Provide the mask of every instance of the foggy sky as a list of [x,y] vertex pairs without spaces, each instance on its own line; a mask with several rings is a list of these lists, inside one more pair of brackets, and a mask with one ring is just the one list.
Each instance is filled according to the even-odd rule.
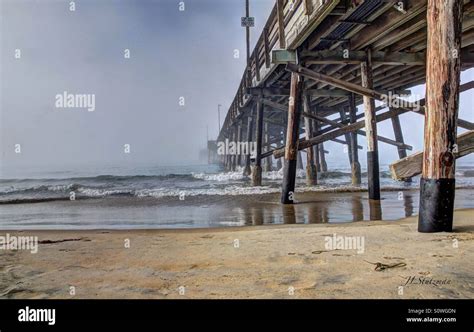
[[[240,17],[244,15],[244,0],[187,0],[185,11],[178,11],[178,0],[76,0],[76,12],[69,11],[69,1],[53,0],[0,0],[1,28],[0,74],[1,80],[0,117],[2,165],[24,166],[47,165],[55,169],[69,164],[150,163],[158,165],[191,164],[198,163],[198,150],[206,146],[206,125],[212,139],[217,135],[217,104],[222,104],[221,122],[234,96],[245,66],[245,30],[240,25]],[[96,109],[93,113],[83,109],[58,109],[54,107],[56,94],[65,92],[96,95]],[[405,141],[417,150],[422,149],[423,117],[415,114],[404,114],[401,118]],[[256,27],[252,29],[252,44],[256,40],[274,4],[274,0],[251,0],[251,16],[256,16]],[[474,95],[472,91],[462,94],[460,117],[474,122],[472,107]],[[328,163],[347,160],[342,145],[327,142]],[[398,158],[396,148],[379,142],[381,164],[386,164]],[[379,134],[393,138],[393,131],[389,120],[378,125]],[[474,80],[474,71],[463,74],[463,81]],[[131,154],[123,154],[123,144],[131,144]],[[123,49],[130,49],[131,59],[123,59]],[[22,59],[14,59],[15,49],[21,49]],[[14,151],[15,144],[21,144],[22,152],[19,156]],[[424,98],[424,86],[413,91]],[[181,96],[185,97],[185,107],[180,107],[178,101]],[[234,49],[240,50],[240,59],[234,59]],[[359,135],[359,145],[365,146],[365,139]],[[471,155],[464,160],[474,160]],[[365,157],[360,160],[365,166]]]
[[[185,0],[185,11],[178,11],[178,0],[117,1],[113,0],[76,1],[76,12],[69,12],[69,1],[37,1],[1,0],[2,61],[1,76],[3,85],[1,105],[2,121],[2,162],[8,164],[52,164],[122,162],[148,162],[158,164],[177,164],[196,163],[199,149],[206,146],[206,125],[212,139],[218,132],[217,104],[222,104],[221,122],[234,96],[245,66],[245,30],[240,25],[240,18],[245,13],[244,0]],[[62,92],[96,94],[96,111],[58,109],[54,107],[55,95]],[[273,4],[271,1],[253,1],[250,14],[256,17],[256,30],[260,31]],[[123,144],[131,144],[131,151],[129,155],[123,153]],[[123,59],[123,49],[131,50],[131,59]],[[14,146],[21,143],[22,155],[14,154]],[[22,59],[14,59],[15,49],[22,49]],[[185,97],[185,108],[178,105],[180,96]],[[234,59],[234,49],[240,50],[240,59]]]

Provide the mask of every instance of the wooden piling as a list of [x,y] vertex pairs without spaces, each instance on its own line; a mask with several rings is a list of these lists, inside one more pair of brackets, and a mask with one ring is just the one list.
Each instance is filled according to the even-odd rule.
[[[314,148],[314,163],[316,167],[317,172],[321,172],[321,168],[319,152],[319,144],[317,144],[313,146]],[[319,122],[317,120],[313,120],[313,128],[315,132],[316,135],[319,135],[320,130],[319,126]],[[315,107],[314,113],[317,114],[317,110]]]
[[252,169],[252,186],[261,186],[262,182],[262,168],[261,164],[262,158],[261,156],[262,152],[263,125],[263,118],[264,106],[260,98],[258,98],[256,106],[256,127],[255,129],[256,147],[255,163]]
[[[280,158],[276,158],[277,160],[277,169],[278,171],[282,169],[283,165],[282,160],[283,162],[283,158],[281,156]],[[282,139],[281,144],[284,145],[286,140],[285,137],[285,131],[281,131],[280,133],[282,137]]]
[[320,167],[320,172],[324,173],[328,171],[328,168],[327,163],[325,158],[325,154],[324,143],[320,143],[318,148],[319,152],[319,157]]
[[[225,171],[229,171],[229,154],[225,152],[224,153],[222,157],[223,159],[223,163],[224,169]],[[227,139],[228,141],[228,133],[225,133],[224,137],[224,141],[225,143]]]
[[[282,113],[283,123],[286,125],[283,127],[282,134],[282,146],[285,146],[287,137],[287,128],[288,124],[287,123],[288,117],[287,113],[285,118],[285,114],[283,114]],[[283,169],[284,165],[284,152],[282,156],[282,157],[279,158],[280,162],[280,168],[278,169]]]
[[314,148],[314,161],[316,168],[317,172],[322,172],[321,167],[319,152],[319,146],[318,144],[313,146]]
[[[222,155],[222,163],[225,171],[229,170],[228,169],[228,160],[227,156],[228,158],[227,154],[223,154],[225,155]],[[224,140],[225,142],[225,139]]]
[[[391,118],[393,130],[394,130],[394,134],[395,140],[399,142],[404,143],[404,140],[400,121],[399,116],[393,116],[395,117]],[[399,158],[402,159],[407,157],[407,153],[405,148],[401,147],[397,147]],[[407,179],[402,179],[406,182],[412,182],[411,178],[405,178]]]
[[[351,147],[352,147],[350,143],[351,139],[351,134],[349,133],[347,133],[343,136],[345,136],[345,143],[346,141],[345,149],[347,149],[347,151],[349,162],[349,164],[352,168],[352,156]],[[339,113],[340,113],[341,122],[344,123],[346,123],[347,119],[346,115],[346,111],[343,109],[341,109]]]
[[286,140],[284,162],[284,169],[281,202],[284,204],[293,204],[294,200],[294,194],[296,178],[296,170],[299,136],[299,130],[301,107],[302,80],[299,75],[295,73],[291,73],[290,94],[288,113],[287,131]]
[[[237,157],[236,153],[237,151],[230,156],[230,169],[232,172],[236,170]],[[232,141],[235,145],[235,143],[237,139],[237,129],[235,126],[232,130]]]
[[[241,145],[242,139],[242,132],[243,128],[241,121],[240,121],[237,128],[237,141],[239,145]],[[242,165],[242,151],[239,151],[236,161],[236,166],[239,167]]]
[[[317,185],[317,172],[316,167],[314,161],[314,151],[313,147],[309,147],[306,151],[307,160],[306,167],[306,182],[308,186]],[[304,120],[305,131],[306,139],[310,139],[313,135],[313,121],[309,117],[305,117]],[[303,100],[303,110],[307,113],[311,113],[310,102],[310,96],[304,93]]]
[[[322,173],[327,172],[328,169],[325,157],[324,143],[320,143],[316,145],[316,153],[318,153],[317,160],[316,164],[318,172]],[[317,122],[316,121],[317,131],[319,132],[321,127],[321,123]]]
[[[270,149],[270,144],[269,125],[267,121],[265,124],[264,122],[264,139],[265,145],[267,150]],[[265,158],[264,169],[265,170],[263,171],[268,172],[272,171],[272,156]]]
[[[399,116],[395,116],[391,118],[392,125],[394,132],[395,139],[399,142],[404,143],[404,140],[400,121]],[[401,147],[397,147],[398,153],[400,159],[407,157],[407,153],[405,148]]]
[[[361,185],[361,168],[359,160],[358,151],[358,141],[357,132],[350,132],[350,151],[352,156],[351,159],[352,164],[351,165],[351,173],[352,185]],[[355,103],[355,96],[352,92],[349,97],[349,119],[351,124],[357,122],[357,109]]]
[[[377,130],[375,107],[375,101],[374,99],[364,95],[363,98],[364,102],[365,122],[367,145],[367,159],[368,183],[369,199],[376,200],[380,200],[380,190],[379,167],[378,149]],[[363,87],[373,89],[371,49],[368,49],[367,54],[367,60],[361,63],[361,78]]]
[[455,167],[456,135],[459,100],[460,72],[461,68],[460,56],[463,0],[428,0],[427,15],[427,33],[428,37],[427,50],[426,83],[426,102],[424,138],[424,153],[422,175],[420,186],[420,202],[418,228],[418,232],[433,232],[452,231],[455,190]]
[[[228,171],[232,171],[232,158],[233,156],[226,151],[226,157],[225,155],[226,161],[226,170]],[[232,135],[231,132],[227,138],[228,140],[232,140]]]
[[[227,156],[228,164],[228,168],[229,172],[231,172],[235,169],[233,169],[234,155],[230,153],[229,152],[231,151],[227,151],[228,155]],[[229,139],[229,145],[233,140],[234,142],[234,131],[233,127],[230,128]]]
[[374,221],[378,221],[383,219],[382,216],[382,212],[381,201],[379,200],[369,200],[369,220]]
[[245,166],[243,171],[243,175],[248,176],[251,174],[251,166],[250,168],[251,162],[250,147],[252,143],[253,123],[253,114],[252,116],[253,111],[251,111],[248,117],[247,122],[247,128],[246,139],[248,146],[247,153],[245,159]]
[[301,155],[301,151],[298,151],[297,154],[297,169],[302,170],[304,169],[303,164],[302,156]]

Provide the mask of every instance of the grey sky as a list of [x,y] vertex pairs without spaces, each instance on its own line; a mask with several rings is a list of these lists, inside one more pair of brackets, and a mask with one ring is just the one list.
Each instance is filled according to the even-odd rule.
[[[178,11],[178,0],[76,0],[76,12],[69,11],[69,0],[0,0],[1,8],[1,90],[0,117],[2,160],[3,165],[18,166],[50,165],[54,169],[68,164],[149,163],[161,165],[197,163],[199,149],[205,146],[207,124],[212,139],[217,133],[217,104],[223,104],[222,120],[234,96],[245,66],[245,34],[240,25],[240,17],[244,15],[244,0],[186,0],[185,12]],[[54,107],[55,95],[64,91],[71,93],[88,93],[96,95],[96,111],[90,113],[83,109],[61,110]],[[412,113],[401,117],[406,141],[418,150],[422,147],[423,118]],[[260,32],[273,5],[274,0],[251,0],[251,15],[256,17],[256,26],[252,31],[252,42]],[[474,122],[472,108],[474,92],[463,93],[460,117]],[[329,143],[329,162],[339,162],[347,159],[341,145]],[[397,158],[396,149],[381,143],[381,163],[385,164]],[[390,121],[378,125],[380,133],[393,138]],[[123,154],[123,144],[131,144],[131,155]],[[123,49],[131,49],[131,59],[123,59]],[[22,155],[14,154],[14,144],[21,144]],[[463,81],[474,80],[474,72],[463,75]],[[22,59],[14,59],[15,49],[21,49]],[[185,97],[186,107],[180,107],[178,101],[181,96]],[[234,49],[240,49],[241,59],[234,59]],[[414,90],[423,97],[423,87]],[[361,146],[366,144],[361,137]]]
[[[3,96],[1,105],[2,117],[2,158],[4,163],[43,164],[123,162],[151,162],[159,164],[179,164],[197,162],[199,148],[205,147],[206,124],[212,137],[217,135],[217,104],[222,104],[222,118],[235,93],[245,65],[245,31],[240,25],[240,17],[244,15],[244,0],[185,0],[185,12],[178,11],[178,1],[172,0],[151,1],[77,0],[75,12],[69,12],[69,1],[37,1],[1,0],[2,70]],[[96,111],[74,110],[59,110],[54,107],[55,95],[64,91],[71,93],[92,93],[96,95]],[[274,1],[253,1],[251,10],[256,19],[256,30],[260,30]],[[18,143],[22,145],[22,155],[15,155],[13,146]],[[123,144],[130,144],[132,153],[124,156]],[[131,50],[131,59],[124,59],[122,51],[127,48]],[[15,49],[21,49],[22,59],[14,59]],[[180,107],[178,101],[181,96],[185,97],[185,107]],[[234,49],[240,49],[240,59],[234,59]]]

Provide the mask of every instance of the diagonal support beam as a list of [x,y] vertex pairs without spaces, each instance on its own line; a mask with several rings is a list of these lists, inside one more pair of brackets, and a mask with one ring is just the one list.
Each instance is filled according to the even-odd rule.
[[[302,116],[316,120],[330,125],[337,128],[342,128],[347,127],[342,124],[325,118],[314,114],[310,114],[306,112],[301,112]],[[405,149],[410,151],[414,148],[412,146],[378,135],[377,137],[379,141]],[[262,99],[263,104],[282,111],[288,111],[287,106],[276,102],[271,101],[267,99]],[[366,132],[362,130],[356,130],[357,134],[364,136],[366,136]]]
[[[364,127],[365,125],[365,119],[344,127],[310,139],[311,140],[303,140],[299,142],[298,149],[305,149],[309,147],[343,135],[348,132],[355,131]],[[376,116],[376,123],[381,122],[389,119],[394,116],[403,114],[409,112],[410,110],[406,108],[401,108],[397,109],[393,109],[382,114]],[[274,158],[279,158],[284,154],[284,149],[277,149],[273,151]]]

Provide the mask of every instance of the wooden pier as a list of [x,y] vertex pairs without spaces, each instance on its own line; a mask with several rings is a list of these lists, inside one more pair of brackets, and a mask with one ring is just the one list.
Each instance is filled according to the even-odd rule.
[[[251,176],[252,185],[262,185],[262,165],[269,171],[275,164],[284,166],[281,203],[292,204],[295,197],[295,183],[297,167],[305,159],[308,185],[317,185],[318,173],[327,171],[324,142],[331,141],[346,145],[353,185],[361,184],[359,144],[365,142],[367,154],[369,200],[380,201],[378,146],[383,143],[396,148],[401,161],[395,161],[391,168],[397,180],[410,181],[411,177],[422,173],[420,224],[420,232],[450,230],[454,192],[455,159],[473,151],[472,132],[474,124],[458,118],[459,93],[474,88],[474,81],[460,86],[460,72],[474,66],[474,1],[463,0],[406,0],[402,1],[370,0],[276,0],[273,8],[253,51],[249,54],[246,68],[217,140],[240,139],[256,143],[256,157],[232,158],[222,155],[221,160],[227,170],[235,170],[237,166],[243,166],[244,173]],[[403,138],[402,125],[399,116],[410,111],[425,117],[425,154],[408,155],[412,148]],[[413,103],[399,97],[410,93],[409,88],[427,83],[427,95]],[[384,137],[377,132],[377,123],[388,120],[392,122],[395,139]],[[472,131],[457,140],[458,127]],[[356,108],[363,104],[363,111],[359,113]],[[384,104],[376,107],[376,99]]]

